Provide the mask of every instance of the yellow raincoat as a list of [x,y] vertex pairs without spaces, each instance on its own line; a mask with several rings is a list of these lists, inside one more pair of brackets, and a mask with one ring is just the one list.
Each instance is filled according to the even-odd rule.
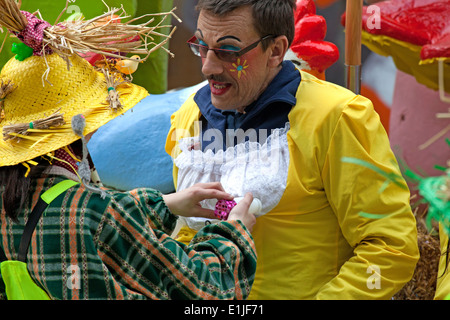
[[441,256],[439,261],[439,265],[437,279],[435,297],[436,300],[450,300],[450,267],[448,264],[448,258],[450,254],[448,251],[448,243],[449,239],[447,235],[441,225],[439,231],[440,238],[440,242]]
[[[405,182],[401,181],[401,187],[392,183],[385,185],[386,178],[367,167],[342,161],[344,156],[369,162],[385,172],[400,174],[396,160],[389,146],[388,137],[370,101],[343,88],[301,72],[302,79],[296,96],[297,104],[289,114],[290,128],[287,134],[290,156],[287,186],[279,203],[271,212],[258,218],[252,234],[255,240],[258,258],[257,273],[249,299],[389,299],[411,279],[419,256],[417,241],[416,223],[409,204],[410,194]],[[166,151],[175,158],[180,153],[177,143],[180,138],[197,135],[198,131],[194,124],[200,117],[200,112],[192,97],[171,117],[171,128],[166,141]],[[188,241],[192,230],[182,229],[183,241]],[[174,166],[174,179],[177,186],[177,168]]]

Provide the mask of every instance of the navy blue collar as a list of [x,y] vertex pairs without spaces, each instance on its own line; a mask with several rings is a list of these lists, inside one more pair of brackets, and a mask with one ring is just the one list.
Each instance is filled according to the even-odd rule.
[[[301,80],[300,73],[295,67],[293,63],[289,61],[283,61],[282,68],[266,89],[257,100],[245,108],[246,113],[242,123],[246,122],[246,127],[254,127],[250,124],[254,118],[268,107],[274,103],[283,103],[292,106],[296,105],[296,94]],[[226,117],[225,112],[213,106],[211,100],[211,91],[208,83],[195,94],[194,100],[198,106],[203,116],[208,123],[208,128],[215,128],[221,130],[225,129]]]

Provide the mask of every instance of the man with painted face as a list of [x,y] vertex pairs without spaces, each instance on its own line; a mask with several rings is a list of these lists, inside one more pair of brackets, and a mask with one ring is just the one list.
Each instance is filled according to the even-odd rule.
[[[401,175],[386,134],[370,100],[299,70],[283,58],[294,37],[294,15],[295,1],[247,0],[200,0],[197,30],[188,43],[194,53],[202,59],[202,72],[209,83],[189,98],[171,118],[171,128],[166,141],[166,151],[174,158],[174,178],[176,189],[182,190],[198,182],[220,181],[227,192],[237,197],[249,192],[262,203],[253,232],[258,256],[258,265],[250,299],[390,299],[412,277],[418,256],[416,223],[409,204],[409,191],[403,178],[391,181],[378,172],[386,172],[390,177]],[[189,218],[184,220],[178,239],[187,243],[201,226],[216,221]],[[204,201],[204,207],[213,208],[215,204]]]

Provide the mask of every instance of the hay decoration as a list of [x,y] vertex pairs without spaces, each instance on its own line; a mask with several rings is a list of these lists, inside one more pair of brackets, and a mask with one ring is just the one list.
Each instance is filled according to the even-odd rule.
[[59,109],[51,115],[45,118],[36,120],[29,123],[25,123],[12,125],[4,126],[3,131],[3,138],[5,141],[16,138],[16,139],[25,138],[31,132],[38,130],[46,130],[64,125],[65,121],[63,115],[60,113],[60,109]]
[[116,112],[122,108],[122,104],[120,100],[120,96],[117,90],[116,91],[117,87],[125,83],[129,83],[129,81],[122,78],[118,73],[112,72],[107,69],[101,69],[101,70],[105,77],[106,82],[108,89],[107,102],[112,111]]
[[[140,61],[145,61],[151,53],[160,48],[164,49],[173,56],[164,46],[168,42],[176,28],[172,29],[169,35],[159,32],[160,29],[170,28],[173,26],[164,24],[168,17],[173,17],[181,21],[174,13],[175,8],[166,13],[148,14],[130,20],[126,22],[120,22],[124,19],[129,18],[123,8],[108,8],[108,12],[89,20],[79,20],[60,22],[52,26],[45,21],[39,19],[30,13],[20,10],[19,4],[12,0],[0,0],[0,25],[7,29],[34,50],[34,55],[43,55],[51,53],[57,53],[63,58],[75,53],[84,54],[89,52],[122,59],[128,59],[125,55],[130,54],[145,55]],[[149,26],[157,16],[162,16],[161,21],[154,26]],[[159,43],[155,43],[155,36],[164,39]],[[145,18],[148,20],[138,24],[132,24]],[[65,8],[60,16],[67,10],[68,0]]]
[[14,1],[0,1],[0,24],[9,30],[18,33],[25,29],[28,23],[26,18],[20,11],[20,5]]
[[1,123],[5,116],[4,113],[4,100],[8,94],[10,94],[16,88],[14,84],[9,80],[5,82],[4,82],[2,78],[0,85],[0,123]]
[[436,287],[436,282],[438,275],[439,260],[441,255],[440,248],[440,243],[438,234],[436,230],[431,230],[427,227],[426,218],[427,212],[418,213],[417,209],[415,215],[417,223],[418,241],[418,245],[420,256],[419,261],[418,261],[412,278],[393,298],[396,300],[433,300],[435,295]]

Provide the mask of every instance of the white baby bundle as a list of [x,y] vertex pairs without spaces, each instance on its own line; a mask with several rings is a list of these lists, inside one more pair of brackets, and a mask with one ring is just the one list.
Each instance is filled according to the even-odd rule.
[[[236,197],[242,197],[248,192],[252,193],[254,198],[260,199],[261,205],[260,215],[268,213],[278,204],[285,190],[289,163],[289,152],[287,140],[287,133],[289,129],[289,122],[284,128],[274,129],[264,143],[247,141],[228,148],[224,151],[221,149],[215,152],[210,149],[204,152],[193,147],[200,141],[199,137],[185,138],[178,142],[182,153],[173,161],[178,168],[178,183],[177,190],[182,190],[201,182],[221,182],[225,191]],[[201,218],[187,218],[180,221],[193,229],[198,230],[204,226],[207,219]],[[214,209],[216,201],[212,200],[206,200],[201,203],[204,208]],[[211,223],[215,222],[208,219]]]

